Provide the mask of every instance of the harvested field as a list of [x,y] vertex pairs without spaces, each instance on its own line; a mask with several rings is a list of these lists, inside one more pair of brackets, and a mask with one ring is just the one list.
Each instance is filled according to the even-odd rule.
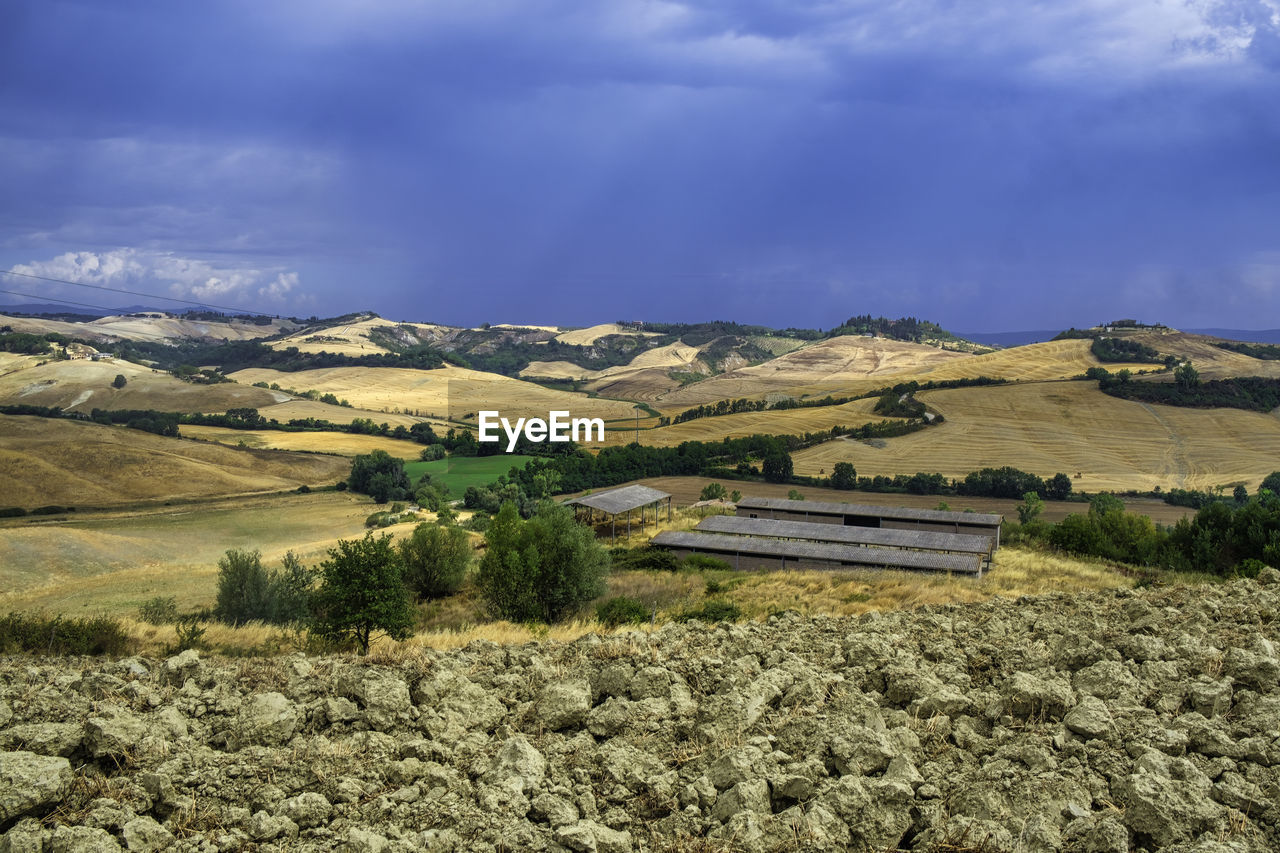
[[[809,500],[874,504],[930,509],[937,508],[939,502],[946,502],[953,511],[973,510],[979,513],[995,513],[1016,521],[1016,500],[952,496],[934,496],[834,490],[804,486],[723,480],[714,480],[730,491],[737,489],[747,496],[785,498],[791,489],[796,488]],[[677,504],[685,506],[698,500],[701,489],[714,479],[701,477],[657,477],[633,481],[672,494]],[[1127,510],[1149,516],[1158,523],[1171,524],[1195,511],[1188,508],[1173,506],[1160,501],[1130,498],[1125,500]],[[1088,511],[1087,504],[1076,502],[1046,501],[1041,519],[1058,522],[1069,514]]]
[[563,344],[587,346],[594,344],[599,338],[610,335],[642,335],[647,337],[656,336],[656,333],[648,333],[625,327],[613,323],[597,325],[581,329],[576,329],[562,332],[554,339]]
[[137,430],[68,420],[0,415],[0,505],[34,507],[53,504],[76,506],[116,506],[132,502],[198,498],[292,489],[302,485],[330,485],[348,473],[349,461],[339,457],[260,450],[237,450],[205,442],[159,436]]
[[[70,614],[105,612],[132,616],[141,603],[155,596],[174,596],[183,609],[214,604],[218,561],[230,547],[261,551],[265,565],[275,569],[286,552],[292,550],[310,564],[320,561],[339,538],[358,538],[364,534],[364,520],[376,507],[367,497],[346,493],[327,492],[303,495],[287,494],[103,513],[77,514],[52,520],[33,518],[5,520],[0,526],[0,612],[38,608]],[[386,528],[394,533],[412,526],[406,524]]]
[[238,447],[243,442],[247,447],[275,450],[299,451],[350,456],[370,453],[374,450],[383,450],[393,456],[408,460],[417,460],[424,446],[415,442],[378,436],[352,434],[337,432],[289,432],[277,430],[248,430],[192,425],[182,425],[181,432],[184,437]]
[[454,330],[447,327],[432,324],[402,323],[374,316],[350,322],[323,328],[311,327],[269,344],[276,349],[295,347],[301,352],[309,353],[328,352],[358,357],[392,352],[369,338],[370,330],[381,327],[396,327],[403,326],[410,330],[417,339],[424,341],[437,341]]
[[433,370],[394,368],[339,367],[286,373],[258,368],[239,371],[232,376],[244,384],[263,381],[283,386],[329,392],[367,410],[409,413],[448,419],[451,413],[458,417],[469,414],[474,424],[475,413],[483,409],[497,409],[506,417],[527,416],[546,417],[550,410],[570,410],[575,417],[627,418],[633,415],[633,406],[629,403],[550,389],[508,377],[450,366]]
[[663,410],[674,412],[721,399],[774,397],[837,393],[847,393],[850,388],[868,389],[893,384],[887,377],[918,373],[934,365],[970,362],[974,356],[923,345],[876,338],[844,336],[813,343],[758,365],[737,369],[681,388],[663,396],[659,404]]
[[840,439],[793,454],[796,474],[815,475],[841,461],[851,462],[861,476],[934,471],[955,479],[981,467],[1013,466],[1045,477],[1062,471],[1072,477],[1076,488],[1085,491],[1172,488],[1210,490],[1243,482],[1252,492],[1266,475],[1275,470],[1280,456],[1280,417],[1234,409],[1196,409],[1151,405],[1117,399],[1099,392],[1093,382],[1063,382],[968,388],[922,392],[918,397],[946,416],[945,424],[877,444]]
[[[747,436],[756,433],[788,435],[825,431],[837,425],[853,427],[886,419],[871,412],[877,400],[863,399],[840,405],[775,411],[749,412],[722,416],[700,418],[673,425],[641,431],[641,443],[655,446],[674,446],[686,441],[718,441],[726,438]],[[633,440],[634,433],[623,431],[620,429],[606,432],[607,444],[625,444]]]
[[370,661],[341,656],[234,660],[188,652],[168,659],[11,661],[0,671],[1,771],[10,780],[6,845],[13,849],[109,849],[142,837],[156,849],[365,850],[870,851],[1266,851],[1280,848],[1275,722],[1280,693],[1277,574],[1272,569],[1257,583],[1057,594],[836,618],[782,613],[765,622],[711,627],[698,623],[506,647],[484,642],[446,651],[385,645]]
[[[266,407],[289,398],[283,393],[236,383],[196,384],[182,381],[166,373],[126,361],[94,361],[87,359],[39,362],[32,357],[26,356],[0,362],[0,404],[24,404],[60,408],[87,413],[93,409],[147,409],[184,412],[216,412],[235,407]],[[117,375],[126,376],[126,386],[118,389],[111,384]]]
[[400,425],[408,427],[415,423],[424,422],[430,423],[437,432],[447,429],[448,425],[444,420],[341,406],[305,399],[294,398],[285,402],[261,408],[259,413],[269,419],[273,418],[283,423],[296,419],[313,418],[338,423],[351,423],[355,418],[369,419],[379,424],[387,423],[394,427]]

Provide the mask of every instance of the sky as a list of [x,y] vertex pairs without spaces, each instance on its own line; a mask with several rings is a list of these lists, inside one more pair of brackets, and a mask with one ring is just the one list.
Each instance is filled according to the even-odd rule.
[[[276,0],[272,1],[8,0],[0,6],[0,269],[273,314],[329,316],[364,310],[407,321],[581,325],[625,319],[740,322],[829,329],[855,313],[923,317],[960,331],[1067,328],[1127,317],[1181,327],[1280,328],[1280,0],[1059,0],[1001,4],[980,0],[607,0]],[[1,289],[104,306],[174,303],[2,274]],[[0,304],[38,300],[0,292]]]

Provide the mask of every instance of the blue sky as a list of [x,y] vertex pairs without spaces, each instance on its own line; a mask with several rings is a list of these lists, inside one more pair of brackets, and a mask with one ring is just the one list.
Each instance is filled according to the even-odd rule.
[[[973,0],[822,0],[428,2],[339,0],[169,2],[9,0],[0,15],[0,267],[283,314],[321,315],[368,309],[403,320],[585,324],[619,319],[704,320],[829,327],[853,313],[922,316],[959,330],[1058,328],[1129,316],[1181,326],[1280,327],[1280,1],[1091,0],[995,4]],[[108,293],[2,276],[1,288],[114,305]]]

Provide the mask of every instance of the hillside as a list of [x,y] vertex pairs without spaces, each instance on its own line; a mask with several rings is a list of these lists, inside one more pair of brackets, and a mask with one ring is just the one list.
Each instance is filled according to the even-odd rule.
[[[264,408],[290,399],[288,394],[234,383],[197,384],[180,380],[170,374],[124,360],[93,361],[89,359],[53,360],[40,364],[43,358],[0,353],[0,405],[24,404],[87,412],[95,408],[112,409],[151,409],[161,411],[194,412],[222,411],[234,407]],[[115,388],[112,383],[119,374],[127,379],[124,388]]]
[[45,505],[110,506],[139,501],[198,498],[292,489],[302,485],[330,485],[348,474],[350,463],[347,459],[317,454],[295,454],[262,450],[237,450],[214,444],[158,436],[136,430],[68,420],[0,415],[0,505],[32,508]]
[[233,317],[217,320],[196,319],[155,311],[132,315],[112,315],[86,322],[76,323],[41,317],[13,317],[0,314],[0,326],[11,326],[14,331],[40,334],[55,333],[92,340],[123,339],[139,341],[152,341],[192,339],[252,340],[284,333],[296,327],[296,323],[286,320],[276,320],[260,324]]
[[1068,473],[1079,491],[1186,488],[1207,490],[1240,482],[1254,490],[1263,477],[1280,467],[1280,417],[1233,409],[1187,409],[1123,401],[1098,392],[1093,382],[1037,383],[921,392],[917,397],[945,415],[945,424],[881,443],[867,443],[840,439],[793,454],[796,474],[830,473],[836,461],[852,462],[860,475],[933,472],[956,478],[983,467],[1011,466],[1039,474]]

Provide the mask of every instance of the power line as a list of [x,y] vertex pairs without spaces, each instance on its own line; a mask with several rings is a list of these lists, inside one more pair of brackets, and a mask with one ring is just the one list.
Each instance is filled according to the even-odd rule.
[[253,314],[262,313],[249,309],[216,305],[211,303],[188,300],[121,288],[112,288],[103,286],[20,272],[12,270],[0,270],[4,274],[93,289],[110,292],[142,296],[184,304],[246,314]]
[[[118,309],[75,301],[36,295],[0,288],[0,292],[35,299],[39,299],[81,307],[97,309],[115,313]],[[168,342],[170,338],[159,334],[150,334],[132,329],[127,335],[117,332],[99,330],[98,333],[111,338],[123,338],[127,339],[140,338]],[[0,305],[0,314],[7,307],[13,307]]]

